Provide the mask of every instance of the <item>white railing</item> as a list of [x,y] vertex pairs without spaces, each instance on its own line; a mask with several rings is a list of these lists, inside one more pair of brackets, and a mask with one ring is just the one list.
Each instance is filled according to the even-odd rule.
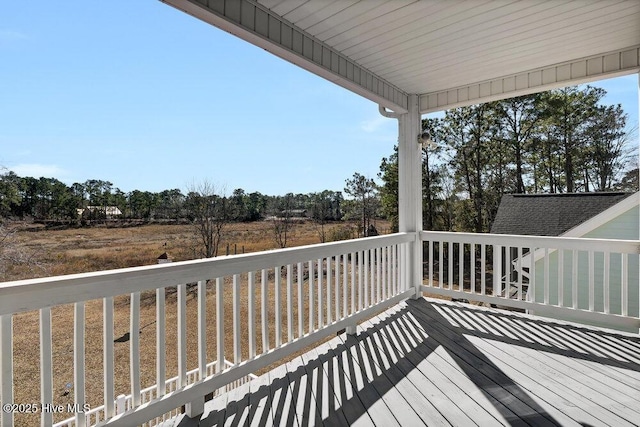
[[[85,424],[89,426],[98,425],[100,422],[108,420],[105,404],[98,407],[92,408],[84,413],[85,417]],[[119,395],[114,402],[116,415],[124,413],[128,410],[134,409],[132,394],[127,395]],[[251,374],[230,383],[221,389],[216,390],[212,395],[215,397],[247,383],[253,379],[258,378],[255,374]],[[180,413],[180,408],[176,408],[142,424],[142,427],[150,427],[158,425],[167,420],[176,416]],[[150,402],[159,397],[157,394],[158,387],[154,385],[141,390],[141,402],[144,403]],[[179,378],[176,376],[165,381],[165,389],[167,393],[173,392],[177,389]],[[53,427],[76,427],[76,418],[73,417],[53,424]],[[194,384],[198,379],[199,369],[197,368],[187,372],[187,384]],[[207,376],[215,375],[217,362],[211,362],[206,366]],[[225,359],[225,368],[231,368],[233,363]]]
[[[40,393],[32,398],[47,406],[60,400],[54,393],[52,308],[73,303],[73,324],[55,326],[73,330],[73,401],[78,404],[91,403],[101,420],[88,420],[84,412],[75,413],[74,425],[80,427],[96,422],[102,425],[142,425],[184,405],[189,416],[202,412],[205,396],[266,367],[387,307],[415,293],[408,285],[408,253],[415,240],[415,234],[400,233],[392,235],[242,255],[57,277],[0,283],[0,398],[3,403],[14,402],[14,350],[13,317],[20,313],[39,310],[40,360],[30,371],[39,377]],[[128,358],[125,362],[126,390],[116,396],[116,385],[123,375],[116,368],[123,358],[115,359],[114,322],[123,302],[129,307]],[[96,316],[95,310],[101,316],[102,367],[88,371],[85,358],[87,334],[95,329],[86,320]],[[146,324],[152,315],[156,333],[151,346],[145,346],[141,339],[141,317]],[[1,427],[12,426],[19,414],[0,412]],[[40,415],[42,425],[54,425],[54,413],[43,411]],[[86,393],[86,386],[99,380],[103,384],[101,393]],[[156,382],[149,388],[142,389],[142,373],[148,379],[150,371]],[[167,345],[169,319],[175,326],[175,341]],[[141,297],[147,302],[155,297],[155,312],[141,305]],[[167,366],[177,369],[176,379],[167,380]],[[197,359],[195,370],[187,370],[187,354],[192,362]],[[169,348],[178,350],[174,358],[167,356]],[[231,367],[215,362],[223,360],[231,359]],[[118,411],[118,404],[123,405],[123,395],[125,412]],[[154,354],[151,361],[142,352]]]
[[421,235],[425,260],[423,292],[527,310],[536,314],[625,329],[637,333],[640,326],[640,298],[638,268],[640,245],[639,241],[459,233],[423,231]]

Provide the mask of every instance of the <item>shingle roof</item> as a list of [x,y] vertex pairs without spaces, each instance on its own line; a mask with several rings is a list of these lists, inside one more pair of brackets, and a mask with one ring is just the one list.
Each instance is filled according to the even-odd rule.
[[579,193],[557,194],[512,194],[503,196],[495,219],[491,228],[491,233],[548,236],[558,236],[591,218],[628,197],[632,193],[611,192],[609,193]]

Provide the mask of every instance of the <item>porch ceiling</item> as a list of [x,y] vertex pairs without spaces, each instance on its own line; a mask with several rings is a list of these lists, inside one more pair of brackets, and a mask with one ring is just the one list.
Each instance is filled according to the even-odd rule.
[[407,110],[407,94],[419,94],[421,113],[545,90],[551,88],[635,72],[640,68],[640,2],[636,0],[554,0],[497,1],[427,0],[162,0],[170,4],[387,107],[399,111]]

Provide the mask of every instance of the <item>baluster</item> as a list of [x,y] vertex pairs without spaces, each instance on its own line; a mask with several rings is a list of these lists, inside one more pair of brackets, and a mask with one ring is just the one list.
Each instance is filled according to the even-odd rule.
[[[13,336],[12,338],[13,329],[12,314],[0,315],[0,399],[4,402],[14,402],[13,387]],[[13,426],[13,412],[10,411],[6,412],[0,410],[0,419],[3,426]]]
[[[40,364],[41,386],[41,404],[46,404],[51,405],[53,402],[53,384],[52,351],[52,333],[51,312],[51,308],[44,308],[40,310]],[[53,424],[53,414],[49,411],[41,411],[41,424],[47,426]]]
[[240,274],[233,274],[233,296],[232,300],[233,306],[233,337],[234,359],[235,366],[241,362],[241,331],[240,318],[241,314],[240,303]]
[[589,292],[589,311],[595,311],[595,256],[594,251],[590,250],[588,253],[588,258]]
[[392,251],[392,279],[393,283],[394,295],[396,295],[399,293],[398,284],[399,286],[398,273],[398,245],[394,245]]
[[198,321],[197,331],[198,337],[198,357],[199,377],[200,381],[207,377],[206,368],[206,322],[206,280],[200,280],[197,284],[197,299],[198,305],[197,309]]
[[518,279],[517,286],[518,284],[517,297],[517,301],[522,301],[523,293],[523,269],[522,258],[523,248],[518,246],[517,251],[517,269]]
[[[158,288],[156,291],[156,359],[157,363],[156,368],[156,378],[157,396],[160,397],[164,396],[166,392],[166,324],[165,301],[165,288]],[[111,330],[113,330],[113,317],[111,320]],[[113,401],[113,397],[106,402]],[[112,338],[110,342],[114,342]]]
[[470,243],[470,291],[472,294],[476,293],[476,271],[475,252],[475,248],[476,244],[474,243]]
[[348,258],[348,254],[342,254],[342,287],[343,297],[342,318],[347,317],[348,313],[348,264],[349,260]]
[[[528,289],[527,294],[529,295],[531,296],[531,301],[535,301],[536,283],[536,279],[535,258],[536,248],[532,246],[529,250],[528,255],[523,255],[523,263],[522,267],[523,271],[526,266],[524,263],[524,259],[528,257],[529,261],[528,272],[529,270]],[[526,298],[527,295],[525,295],[525,300]]]
[[216,372],[221,372],[225,367],[225,345],[224,341],[225,337],[224,319],[224,289],[223,291],[224,278],[216,278],[216,346],[217,352]]
[[251,270],[248,274],[248,337],[249,359],[255,358],[256,354],[256,337],[255,324],[256,320],[255,311],[255,272]]
[[340,277],[340,261],[341,255],[335,255],[334,277],[335,313],[335,320],[337,321],[341,318],[340,313],[341,304],[340,303],[341,288]]
[[363,290],[364,286],[363,275],[363,261],[364,263],[363,257],[364,251],[360,251],[358,254],[358,259],[357,263],[358,271],[358,311],[362,310],[364,302],[363,297],[364,292]]
[[324,275],[323,260],[318,258],[317,263],[318,278],[317,283],[317,296],[318,302],[317,315],[318,329],[321,329],[323,326],[323,311],[324,307],[323,300],[323,277]]
[[332,274],[331,257],[327,257],[326,262],[327,267],[326,290],[327,299],[326,316],[326,324],[328,325],[332,323]]
[[314,325],[314,289],[314,285],[313,281],[314,277],[314,261],[308,261],[309,269],[309,331],[310,333],[315,330]]
[[577,310],[578,307],[578,251],[573,249],[572,254],[572,307]]
[[275,348],[280,347],[282,343],[282,324],[281,319],[282,315],[281,308],[281,270],[280,265],[274,268],[275,283],[274,287],[275,293],[274,297],[275,325]]
[[[131,307],[130,305],[131,315],[129,321],[129,361],[131,385],[131,404],[134,408],[140,405],[141,401],[140,390],[140,292],[135,292],[131,294]],[[84,402],[84,400],[79,400],[76,396],[76,402]],[[84,317],[84,312],[81,316]],[[85,364],[83,359],[82,364]]]
[[304,333],[303,314],[304,316],[303,309],[303,263],[299,262],[297,265],[297,274],[298,296],[298,336],[301,337]]
[[606,251],[608,252],[604,252],[604,258],[603,263],[604,261],[603,272],[603,291],[604,313],[609,314],[610,312],[610,252]]
[[177,287],[178,294],[177,297],[177,316],[178,344],[178,389],[185,387],[187,384],[186,349],[186,284],[182,284]]
[[621,277],[622,281],[621,286],[621,312],[622,316],[628,316],[628,254],[624,253],[621,253]]
[[458,242],[459,253],[458,258],[458,289],[460,292],[464,292],[464,263],[465,259],[464,254],[464,243],[460,242],[459,244]]
[[382,252],[383,248],[376,248],[376,287],[377,285],[376,292],[376,297],[375,302],[378,303],[382,300]]
[[486,295],[486,247],[485,243],[480,245],[481,251],[481,295]]
[[370,251],[365,249],[364,254],[365,254],[364,259],[364,303],[365,307],[369,307],[369,265]]
[[286,269],[287,297],[287,323],[288,341],[293,341],[293,264],[288,264]]
[[438,242],[439,256],[439,266],[438,275],[439,273],[438,280],[438,288],[444,288],[444,282],[443,284],[444,276],[444,244],[443,240]]
[[453,289],[453,259],[454,257],[453,242],[448,242],[448,254],[447,252],[448,258],[448,288],[449,290]]
[[382,248],[381,266],[382,268],[382,298],[386,300],[389,296],[389,282],[390,284],[389,278],[390,270],[388,269],[389,255],[389,247],[386,246]]
[[115,409],[114,364],[114,308],[113,297],[107,297],[103,299],[103,359],[104,389],[105,417],[110,418],[116,415]]
[[350,255],[351,279],[351,293],[350,297],[351,301],[351,314],[356,313],[356,266],[357,264],[356,255],[353,251]]
[[497,296],[501,293],[502,263],[502,245],[493,245],[493,297]]
[[263,347],[262,348],[263,353],[268,351],[270,347],[269,346],[268,319],[268,312],[267,308],[268,298],[268,271],[265,269],[261,269],[261,316],[262,338]]
[[564,306],[564,249],[558,249],[558,306]]
[[377,256],[379,249],[375,247],[370,253],[370,305],[373,305],[377,303],[379,297],[377,294],[377,288],[376,284],[377,284],[379,278],[379,274],[377,274]]
[[427,242],[428,244],[429,268],[428,279],[429,286],[432,287],[434,286],[433,281],[433,269],[434,265],[433,250],[434,243],[431,239]]

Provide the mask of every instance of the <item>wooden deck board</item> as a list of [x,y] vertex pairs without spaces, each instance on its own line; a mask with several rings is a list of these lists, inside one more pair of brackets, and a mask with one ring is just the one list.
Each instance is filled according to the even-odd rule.
[[284,425],[289,426],[328,425],[386,426],[415,425],[493,426],[508,425],[638,425],[640,415],[640,336],[546,320],[538,317],[430,299],[407,300],[358,326],[357,336],[341,335],[247,384],[206,404],[201,420],[179,417],[164,426],[242,426]]
[[[447,364],[435,353],[428,355],[417,347],[412,351],[403,346],[402,342],[419,340],[420,334],[409,321],[403,329],[394,328],[396,334],[381,334],[388,347],[400,350],[397,363],[402,372],[415,386],[419,391],[420,395],[451,424],[462,424],[471,425],[475,423],[483,426],[506,425],[500,421],[499,413],[496,411],[492,414],[464,393],[463,388],[458,384],[468,382],[468,379],[463,376],[455,376],[460,372],[446,368],[447,377],[438,369]],[[400,339],[402,335],[407,336],[405,340]],[[433,419],[429,415],[426,419]],[[494,408],[490,404],[488,408]],[[384,319],[377,318],[382,322]]]
[[[547,351],[538,351],[537,347],[529,348],[522,346],[515,346],[487,338],[469,337],[474,345],[484,353],[499,359],[513,369],[512,379],[520,373],[525,379],[519,385],[524,388],[542,385],[537,396],[547,400],[548,404],[553,405],[563,401],[571,401],[563,409],[574,414],[582,422],[594,423],[594,420],[582,420],[587,415],[597,417],[601,422],[616,425],[634,425],[640,417],[637,407],[638,389],[618,383],[602,372],[608,368],[604,365],[560,355]],[[575,340],[576,330],[564,330],[564,342]],[[590,349],[591,353],[603,358],[606,352]],[[583,343],[580,347],[584,350],[591,343]],[[500,318],[503,322],[507,317],[501,314]],[[617,359],[609,363],[618,364]],[[573,411],[574,408],[581,408],[578,412]],[[457,315],[464,316],[461,310]],[[501,363],[501,369],[506,369]]]

